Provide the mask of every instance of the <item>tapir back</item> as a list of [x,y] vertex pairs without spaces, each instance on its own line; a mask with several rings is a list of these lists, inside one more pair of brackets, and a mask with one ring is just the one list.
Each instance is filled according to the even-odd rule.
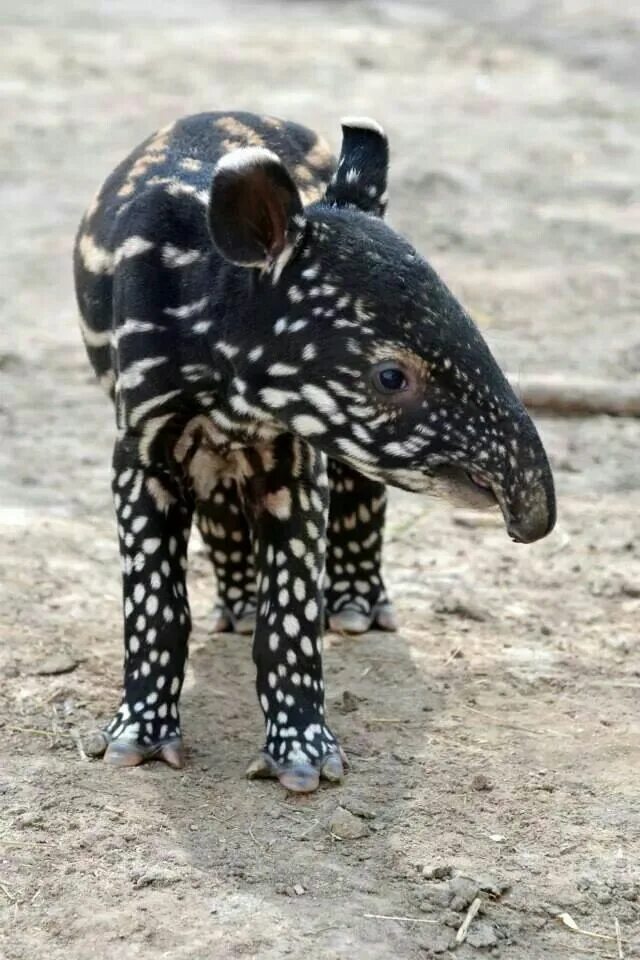
[[[121,265],[156,246],[159,258],[151,258],[147,272],[139,270],[138,291],[130,291],[130,296],[144,298],[145,323],[151,323],[154,298],[159,310],[170,317],[174,301],[175,319],[186,320],[188,315],[180,314],[178,304],[204,302],[205,284],[210,283],[219,258],[212,245],[205,218],[214,166],[223,155],[244,146],[264,146],[280,157],[290,172],[306,205],[322,197],[336,165],[327,143],[314,132],[298,124],[244,112],[208,112],[184,118],[157,131],[133,151],[109,176],[85,213],[77,235],[74,256],[75,283],[84,341],[92,364],[102,384],[112,394],[117,368],[114,346],[120,319],[114,309],[114,277]],[[185,298],[185,288],[190,289],[190,298]]]

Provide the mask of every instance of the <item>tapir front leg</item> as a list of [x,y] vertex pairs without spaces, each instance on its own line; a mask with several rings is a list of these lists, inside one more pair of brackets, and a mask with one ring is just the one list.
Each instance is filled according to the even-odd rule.
[[157,757],[175,768],[184,765],[178,704],[183,681],[191,621],[186,588],[186,556],[192,513],[191,505],[172,476],[142,465],[125,442],[119,441],[115,448],[113,463],[113,491],[117,517],[123,577],[124,625],[124,688],[120,706],[92,752],[117,765],[132,766]]
[[326,525],[329,499],[325,457],[300,440],[287,435],[274,442],[272,455],[265,459],[267,467],[245,480],[245,497],[253,525],[258,587],[258,610],[254,644],[254,659],[257,669],[257,691],[266,722],[266,745],[256,761],[249,767],[248,776],[276,776],[289,791],[310,792],[318,787],[320,776],[337,782],[344,776],[343,754],[325,719],[322,665],[323,579],[326,545]]

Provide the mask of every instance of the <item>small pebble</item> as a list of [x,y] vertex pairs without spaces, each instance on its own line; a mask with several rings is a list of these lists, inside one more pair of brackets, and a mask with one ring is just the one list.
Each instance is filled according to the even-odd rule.
[[336,837],[342,840],[346,840],[359,839],[368,836],[370,831],[368,825],[361,819],[339,805],[333,814],[330,823],[330,831]]
[[425,896],[420,905],[420,909],[426,912],[430,911],[434,906],[445,908],[449,906],[452,898],[452,894],[448,883],[429,884],[424,891]]
[[63,652],[58,652],[52,654],[40,663],[34,670],[35,674],[39,676],[57,675],[69,673],[75,670],[79,662],[69,655]]
[[479,885],[473,879],[462,876],[456,876],[448,882],[451,898],[450,906],[453,910],[462,911],[467,908],[479,893]]
[[433,925],[420,930],[415,934],[419,947],[426,952],[426,957],[448,954],[452,945],[452,931],[446,928]]
[[472,778],[471,785],[474,790],[479,791],[489,791],[493,790],[493,784],[489,778],[483,773],[479,773]]
[[342,799],[341,806],[349,812],[362,819],[369,820],[376,818],[376,812],[369,807],[364,801],[357,797],[346,797]]
[[449,878],[452,876],[453,870],[452,865],[443,864],[439,865],[424,865],[422,868],[422,875],[427,879],[432,880],[430,879],[440,880]]
[[106,747],[106,740],[104,734],[100,731],[92,731],[81,738],[84,751],[90,757],[96,758],[100,757],[104,754]]
[[152,867],[143,871],[134,871],[131,875],[131,879],[134,889],[140,889],[150,886],[165,887],[178,883],[184,878],[179,871],[166,869],[161,867]]
[[457,931],[461,923],[460,914],[453,910],[447,909],[441,916],[441,920],[446,926],[454,929]]
[[39,826],[43,824],[43,819],[41,813],[37,812],[25,812],[16,818],[15,826],[23,828]]
[[474,921],[469,929],[466,940],[472,946],[476,948],[486,948],[496,946],[498,939],[494,927],[485,921]]
[[434,613],[441,615],[456,616],[466,619],[479,622],[487,620],[488,616],[487,612],[483,609],[470,597],[465,595],[463,591],[459,590],[453,590],[440,596],[435,602],[433,606]]
[[493,897],[498,898],[511,889],[509,882],[500,880],[491,874],[482,872],[478,873],[474,871],[473,880],[482,892],[488,893]]
[[357,711],[359,707],[359,698],[354,694],[348,690],[343,690],[341,702],[339,709],[344,713],[349,713]]

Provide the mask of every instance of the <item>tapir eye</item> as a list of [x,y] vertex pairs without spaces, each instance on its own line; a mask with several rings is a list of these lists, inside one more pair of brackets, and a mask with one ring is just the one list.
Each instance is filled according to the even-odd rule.
[[404,391],[408,388],[409,384],[404,370],[395,364],[387,362],[383,362],[374,369],[373,376],[373,381],[374,385],[379,392],[386,394],[392,394]]

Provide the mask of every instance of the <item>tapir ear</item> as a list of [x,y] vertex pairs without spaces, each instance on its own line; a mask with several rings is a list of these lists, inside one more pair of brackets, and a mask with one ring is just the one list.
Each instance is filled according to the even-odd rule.
[[341,122],[343,134],[342,148],[336,172],[327,189],[325,199],[328,203],[339,206],[353,206],[380,217],[384,216],[387,200],[387,178],[389,153],[387,137],[382,127],[375,121],[368,118],[343,118]]
[[232,151],[224,156],[215,167],[210,193],[209,226],[214,244],[226,259],[241,266],[273,269],[279,273],[292,254],[305,226],[302,203],[296,186],[279,158],[271,151],[258,147],[249,147]]

